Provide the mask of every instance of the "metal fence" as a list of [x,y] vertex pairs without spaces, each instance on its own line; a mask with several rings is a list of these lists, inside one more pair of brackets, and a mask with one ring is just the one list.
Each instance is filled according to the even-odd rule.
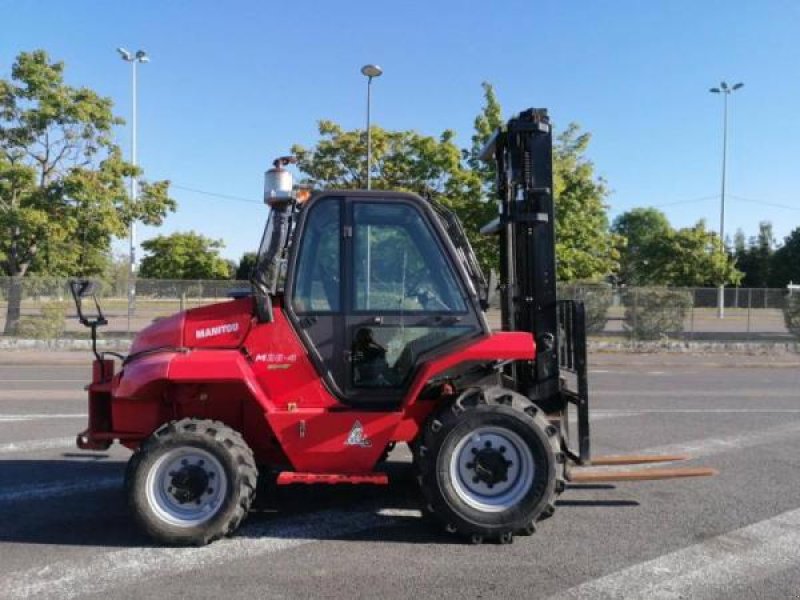
[[[790,291],[785,289],[747,288],[726,288],[725,293],[725,316],[721,320],[717,315],[717,288],[614,288],[605,285],[563,284],[559,286],[560,298],[583,300],[587,307],[587,325],[591,336],[610,338],[748,341],[793,341],[793,337],[785,325],[784,310]],[[102,330],[104,337],[129,337],[158,318],[170,315],[178,311],[228,299],[233,291],[250,288],[248,282],[224,280],[160,280],[138,279],[135,286],[135,300],[129,315],[126,281],[97,283],[98,297],[110,324]],[[65,278],[26,277],[21,280],[21,337],[86,337],[85,329],[78,323]],[[0,277],[0,333],[4,330],[12,280]],[[488,316],[492,326],[499,326],[499,311],[490,310]],[[48,321],[51,327],[39,327]]]

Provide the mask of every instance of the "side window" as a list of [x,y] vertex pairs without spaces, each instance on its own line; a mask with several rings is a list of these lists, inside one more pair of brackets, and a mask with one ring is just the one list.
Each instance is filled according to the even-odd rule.
[[466,304],[447,258],[429,226],[417,209],[410,205],[401,203],[357,203],[354,207],[354,307],[355,311],[416,312],[465,312]]
[[293,295],[293,307],[296,313],[312,313],[339,312],[341,308],[340,246],[341,234],[340,200],[335,198],[327,199],[312,207],[306,222],[296,271]]

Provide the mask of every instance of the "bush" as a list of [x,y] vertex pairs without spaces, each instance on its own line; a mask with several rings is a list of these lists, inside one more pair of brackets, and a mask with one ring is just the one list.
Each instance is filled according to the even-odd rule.
[[589,283],[585,284],[575,283],[559,285],[558,292],[559,298],[578,300],[584,303],[586,314],[586,329],[588,334],[596,334],[604,331],[608,318],[608,310],[612,303],[613,293],[610,285],[599,283]]
[[624,327],[631,337],[635,339],[648,340],[658,339],[664,336],[683,333],[685,319],[692,304],[692,297],[690,292],[683,290],[660,288],[639,288],[623,292],[622,301],[625,306]]
[[20,318],[18,329],[17,336],[23,338],[39,339],[48,340],[57,338],[63,333],[65,326],[65,321],[67,310],[67,304],[63,302],[54,302],[44,303],[41,307],[39,315],[27,315]]
[[790,333],[799,338],[800,338],[800,294],[793,294],[785,299],[783,310],[785,324]]

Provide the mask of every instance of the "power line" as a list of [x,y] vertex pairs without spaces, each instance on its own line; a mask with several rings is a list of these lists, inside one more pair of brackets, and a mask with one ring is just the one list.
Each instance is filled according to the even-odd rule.
[[718,195],[710,195],[701,197],[682,200],[654,205],[650,205],[654,208],[660,208],[673,206],[683,204],[699,202],[720,198]]
[[171,183],[170,187],[181,190],[213,197],[241,202],[260,204],[262,204],[261,201],[249,198],[218,193],[194,188]]
[[800,210],[800,207],[796,206],[792,206],[784,204],[754,199],[742,197],[740,196],[729,194],[729,198],[730,197],[736,200],[746,202],[768,206],[790,210]]

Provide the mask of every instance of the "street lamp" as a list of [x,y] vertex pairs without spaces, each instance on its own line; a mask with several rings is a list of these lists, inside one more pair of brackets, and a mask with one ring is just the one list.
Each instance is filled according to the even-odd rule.
[[[721,94],[724,100],[723,105],[723,143],[722,166],[721,195],[720,224],[720,248],[723,255],[725,254],[724,230],[725,208],[726,170],[727,134],[728,96],[743,87],[744,84],[740,82],[730,86],[723,80],[718,87],[710,88],[710,92],[716,94]],[[720,284],[718,294],[718,318],[724,318],[724,292],[725,284],[724,277]]]
[[[121,47],[116,49],[122,59],[132,65],[132,126],[131,149],[131,162],[135,167],[137,164],[137,64],[150,62],[146,51],[140,50],[133,53]],[[132,219],[129,226],[129,262],[128,285],[128,330],[130,333],[131,319],[135,304],[135,251],[136,235],[135,220]],[[132,175],[130,185],[131,204],[135,204],[137,199],[137,182],[136,177]]]
[[366,117],[367,139],[367,190],[371,189],[371,139],[370,122],[371,100],[371,87],[372,79],[383,75],[383,71],[378,65],[368,64],[361,68],[361,73],[368,78],[367,93],[367,106]]

